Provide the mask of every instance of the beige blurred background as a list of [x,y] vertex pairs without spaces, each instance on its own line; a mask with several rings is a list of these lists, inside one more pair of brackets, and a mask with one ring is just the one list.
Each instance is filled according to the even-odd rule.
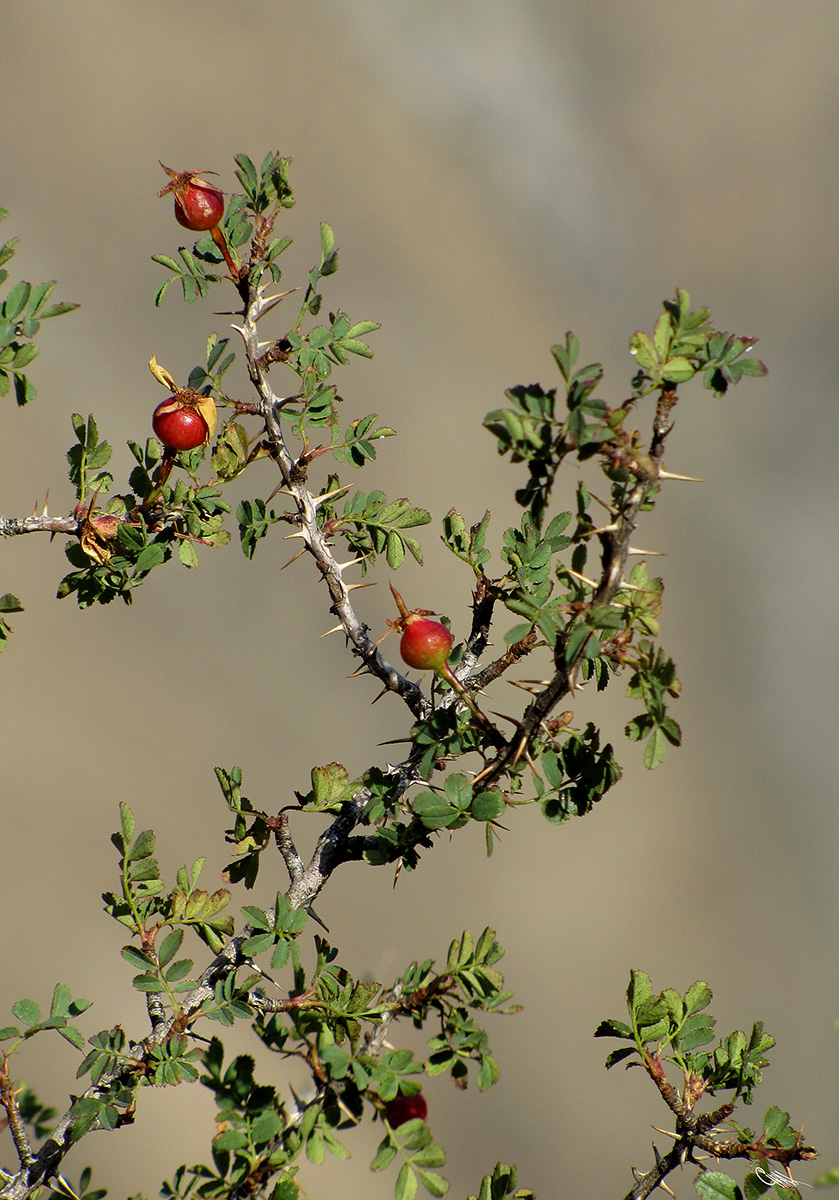
[[[283,278],[295,284],[317,256],[319,219],[333,223],[342,257],[326,303],[384,325],[372,340],[377,357],[338,373],[350,416],[374,410],[400,433],[356,481],[431,508],[424,569],[405,567],[399,584],[411,602],[445,611],[465,631],[470,578],[439,544],[439,521],[452,504],[474,521],[490,504],[495,538],[518,513],[509,496],[524,474],[501,463],[479,421],[513,383],[558,380],[548,347],[571,327],[608,371],[601,395],[620,401],[633,371],[626,340],[681,285],[726,328],[756,336],[772,374],[715,400],[698,385],[684,390],[667,465],[711,482],[673,486],[637,540],[668,551],[663,642],[679,666],[684,747],[651,776],[620,732],[636,708],[615,684],[605,704],[580,694],[578,720],[599,714],[625,768],[625,778],[591,817],[555,830],[534,811],[521,812],[490,862],[477,828],[440,847],[392,892],[392,872],[344,866],[317,905],[351,971],[388,981],[414,957],[443,956],[451,936],[492,923],[507,951],[506,976],[525,1012],[488,1024],[503,1076],[489,1095],[429,1081],[430,1124],[448,1149],[452,1197],[464,1196],[501,1157],[542,1197],[621,1197],[652,1159],[650,1126],[669,1117],[641,1074],[603,1071],[608,1045],[590,1036],[602,1016],[621,1016],[629,968],[646,968],[658,988],[709,980],[721,1034],[760,1018],[780,1042],[747,1123],[778,1102],[824,1154],[795,1173],[804,1182],[838,1161],[839,1048],[836,943],[835,331],[839,12],[834,0],[482,2],[145,0],[141,3],[30,3],[0,10],[0,66],[6,115],[0,202],[12,212],[1,233],[22,238],[12,277],[60,280],[54,297],[82,302],[80,312],[44,326],[32,375],[40,396],[23,412],[7,407],[0,455],[0,514],[27,515],[49,488],[51,511],[69,512],[69,413],[94,410],[124,472],[126,438],[143,439],[160,392],[146,368],[150,353],[184,379],[213,329],[224,335],[223,301],[184,307],[173,288],[159,311],[151,298],[164,273],[149,257],[182,244],[157,162],[215,170],[233,188],[232,154],[289,153],[298,205],[281,223],[295,238]],[[345,680],[352,665],[339,639],[317,640],[329,623],[325,592],[304,562],[279,575],[290,551],[275,534],[248,565],[238,550],[202,554],[198,571],[157,571],[133,604],[84,612],[52,598],[66,567],[60,543],[34,537],[4,543],[0,585],[25,603],[0,666],[3,892],[1,1025],[22,994],[47,1005],[57,979],[95,1002],[85,1033],[122,1021],[131,1037],[144,1033],[144,1009],[119,954],[120,930],[101,913],[100,892],[117,885],[111,834],[122,799],[157,833],[164,872],[206,853],[206,883],[217,886],[225,810],[211,767],[243,765],[246,794],[264,808],[288,803],[313,764],[339,759],[355,774],[389,754],[376,744],[406,732],[406,713],[365,679]],[[214,1109],[208,1092],[145,1092],[134,1128],[86,1140],[64,1166],[71,1181],[89,1161],[114,1198],[157,1189],[179,1164],[205,1157]],[[302,1170],[310,1196],[387,1198],[394,1180],[367,1172],[380,1129],[351,1135],[352,1163]],[[15,1069],[63,1112],[79,1056],[59,1039],[40,1038],[22,1054]],[[391,613],[384,563],[357,605],[374,629]],[[278,862],[248,899],[266,904],[285,876]],[[691,1170],[670,1181],[679,1198],[693,1195]],[[261,1072],[282,1087],[282,1064],[271,1060]],[[510,707],[510,688],[500,684],[492,703]],[[295,827],[307,848],[320,826]],[[230,391],[248,394],[234,367]],[[267,465],[255,490],[275,485]]]

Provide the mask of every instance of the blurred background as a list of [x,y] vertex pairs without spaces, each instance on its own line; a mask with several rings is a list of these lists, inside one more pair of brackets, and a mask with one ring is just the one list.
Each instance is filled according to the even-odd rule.
[[[73,508],[66,468],[71,412],[95,413],[124,479],[128,438],[144,440],[161,393],[146,367],[152,353],[180,380],[203,358],[208,332],[227,332],[221,288],[187,308],[173,287],[158,311],[151,299],[165,272],[150,257],[184,244],[158,164],[213,169],[232,191],[234,153],[291,155],[297,205],[278,225],[296,239],[284,262],[286,287],[298,283],[318,256],[318,221],[331,222],[342,254],[325,303],[382,323],[372,362],[355,360],[337,376],[349,418],[373,411],[400,432],[354,482],[430,508],[423,569],[407,564],[397,580],[409,603],[448,613],[458,634],[467,631],[471,576],[439,543],[440,520],[453,504],[472,522],[492,508],[491,545],[519,514],[510,496],[525,474],[501,461],[480,422],[514,383],[559,381],[548,347],[571,327],[607,373],[599,395],[619,403],[634,369],[626,344],[635,328],[651,329],[662,300],[684,286],[723,328],[758,337],[771,374],[715,399],[698,384],[684,388],[666,465],[710,482],[670,485],[636,540],[669,555],[650,564],[666,581],[662,642],[679,666],[684,746],[651,775],[621,732],[636,707],[615,683],[607,697],[576,696],[576,721],[596,718],[614,741],[625,777],[589,818],[554,829],[535,811],[520,811],[491,861],[478,828],[441,843],[412,876],[345,865],[316,906],[353,973],[390,982],[413,958],[443,957],[451,937],[492,924],[506,949],[505,974],[524,1012],[488,1022],[503,1076],[492,1092],[457,1094],[445,1077],[427,1082],[430,1127],[447,1148],[451,1196],[465,1196],[500,1157],[543,1198],[624,1196],[633,1164],[647,1170],[667,1112],[640,1072],[603,1071],[608,1045],[590,1036],[602,1017],[622,1017],[630,967],[649,971],[656,989],[710,982],[720,1034],[761,1019],[779,1043],[747,1124],[778,1103],[824,1155],[794,1172],[805,1183],[839,1160],[835,1114],[839,1097],[837,961],[835,353],[839,10],[833,0],[710,0],[705,3],[505,0],[442,2],[223,0],[59,5],[33,0],[0,15],[0,62],[7,112],[0,203],[11,211],[1,233],[22,239],[11,277],[60,280],[53,298],[81,301],[81,311],[44,325],[31,375],[40,395],[21,412],[7,399],[0,456],[0,514],[25,516],[49,494],[53,513]],[[317,639],[330,624],[325,590],[305,560],[279,574],[291,553],[275,530],[248,564],[235,545],[155,573],[132,605],[82,611],[53,597],[67,566],[59,540],[27,536],[4,543],[0,587],[23,600],[0,672],[3,883],[1,1025],[21,995],[47,1006],[56,980],[95,1002],[85,1034],[122,1022],[131,1038],[146,1031],[144,1007],[118,950],[125,938],[101,910],[100,892],[115,887],[117,803],[128,802],[140,828],[155,827],[164,875],[206,854],[205,885],[218,886],[227,813],[211,768],[240,764],[255,805],[277,809],[308,788],[311,764],[341,760],[353,775],[397,752],[378,743],[407,733],[406,710],[359,678],[340,638]],[[63,1165],[72,1182],[87,1162],[114,1197],[156,1192],[179,1164],[205,1160],[215,1110],[207,1091],[142,1093],[135,1127],[87,1139]],[[394,1180],[367,1170],[382,1128],[369,1126],[348,1137],[352,1161],[302,1169],[308,1195],[388,1197]],[[14,1071],[64,1112],[79,1057],[64,1041],[41,1036],[21,1054]],[[393,614],[383,561],[357,606],[373,630]],[[286,881],[279,860],[247,900],[265,905]],[[267,497],[276,482],[266,463],[245,489]],[[310,847],[321,827],[315,818],[294,825],[301,849]],[[489,705],[509,712],[516,696],[501,682]],[[239,363],[226,378],[231,395],[249,396]],[[669,1181],[679,1198],[693,1195],[691,1169]],[[274,1059],[259,1069],[280,1088],[287,1077]],[[570,501],[578,477],[571,469],[556,502]],[[230,1038],[231,1052],[250,1047],[246,1028]]]

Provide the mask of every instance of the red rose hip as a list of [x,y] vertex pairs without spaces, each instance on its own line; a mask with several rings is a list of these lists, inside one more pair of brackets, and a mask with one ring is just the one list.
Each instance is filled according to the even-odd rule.
[[393,1129],[412,1119],[419,1118],[425,1120],[427,1116],[427,1104],[422,1091],[411,1096],[400,1094],[385,1104],[385,1117]]
[[439,622],[431,620],[424,616],[417,615],[405,618],[405,625],[400,644],[400,650],[403,660],[408,666],[421,670],[433,669],[441,672],[448,660],[452,644],[452,636],[449,630]]
[[158,192],[159,197],[171,192],[174,198],[174,210],[177,221],[186,228],[193,231],[211,231],[219,225],[224,213],[224,197],[221,191],[192,171],[178,172],[161,164],[171,178],[170,183]]
[[180,403],[174,396],[158,405],[153,414],[152,425],[155,434],[167,450],[178,452],[191,450],[203,444],[210,437],[207,422],[195,406]]

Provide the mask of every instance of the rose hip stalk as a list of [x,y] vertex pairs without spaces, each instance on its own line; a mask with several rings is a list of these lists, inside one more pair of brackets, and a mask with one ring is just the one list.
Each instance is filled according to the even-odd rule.
[[234,281],[238,281],[239,271],[231,256],[223,233],[219,226],[224,213],[224,196],[220,190],[193,171],[178,172],[160,163],[164,170],[170,177],[170,182],[157,193],[161,197],[171,192],[174,197],[174,209],[176,220],[187,229],[198,232],[209,232],[222,254]]
[[431,610],[408,610],[400,594],[391,583],[390,588],[400,613],[399,619],[395,622],[388,621],[389,628],[398,630],[402,633],[400,652],[404,662],[409,666],[419,670],[434,669],[464,701],[479,721],[484,725],[491,728],[491,723],[480,710],[449,667],[448,659],[452,643],[451,632],[438,621],[428,619],[432,614]]

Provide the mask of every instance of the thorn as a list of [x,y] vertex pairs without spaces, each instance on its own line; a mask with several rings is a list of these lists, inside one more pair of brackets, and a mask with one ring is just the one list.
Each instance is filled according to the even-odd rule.
[[510,717],[506,714],[501,713],[490,709],[492,715],[509,722],[515,726],[518,726],[518,719]]
[[341,574],[348,567],[359,564],[372,555],[374,551],[371,551],[366,554],[341,563],[333,560],[335,569]]
[[255,319],[258,320],[264,315],[272,310],[282,299],[299,289],[293,288],[285,292],[276,295],[272,297],[259,297],[259,310],[256,315]]
[[568,567],[561,568],[564,572],[596,589],[600,586],[599,582],[594,580],[579,573]]
[[328,927],[325,924],[318,916],[312,907],[313,906],[308,906],[306,911],[316,922],[319,925],[328,933],[329,931]]
[[376,586],[375,582],[370,582],[368,583],[355,583],[344,585],[347,592],[349,592],[356,589],[369,587]]
[[297,538],[306,538],[306,530],[301,530],[292,534],[284,536],[283,540],[291,540]]
[[528,737],[524,736],[520,741],[517,747],[514,755],[509,766],[514,766],[518,761],[526,749]]
[[296,498],[295,493],[280,484],[274,489],[265,502],[267,504],[271,502],[277,494],[284,494]]
[[663,1181],[659,1181],[658,1187],[660,1188],[673,1198],[673,1200],[677,1200],[675,1194]]
[[358,676],[365,673],[371,673],[367,664],[363,662],[356,670],[346,677],[350,679]]
[[310,497],[312,505],[315,510],[322,504],[330,498],[340,495],[349,490],[352,485],[345,485],[323,494]]
[[395,870],[393,882],[392,886],[394,890],[402,870],[403,862],[401,858],[397,863]]
[[662,1134],[675,1140],[679,1140],[679,1135],[673,1132],[668,1131],[660,1128],[661,1127],[651,1126],[654,1130]]
[[234,324],[231,324],[231,328],[237,332],[239,332],[246,346],[247,346],[248,342],[247,334],[243,328]]
[[390,689],[384,687],[371,703],[371,705],[377,703],[383,696],[387,695]]
[[614,515],[616,511],[614,506],[602,500],[591,491],[589,496],[593,499],[611,514]]
[[[343,630],[343,625],[339,623],[339,624],[326,631],[326,632],[320,635],[320,638],[324,638],[329,635],[336,632]],[[303,551],[300,552],[302,555]]]
[[586,536],[593,536],[605,533],[617,532],[618,528],[617,524],[612,523],[601,527],[595,528],[587,531]]
[[525,758],[532,772],[535,777],[540,778],[539,773],[537,770],[529,752],[525,750]]
[[279,569],[284,570],[290,565],[297,561],[307,550],[307,546],[305,546],[287,562]]
[[539,689],[548,686],[551,680],[512,680],[508,679],[506,682],[511,685],[526,691],[533,695],[538,694]]
[[669,479],[696,482],[707,482],[707,479],[696,477],[687,476],[682,474],[672,473],[660,467],[658,471],[658,478],[663,479]]
[[667,552],[663,552],[651,550],[632,547],[630,546],[627,551],[628,554],[633,555],[662,556],[667,556]]
[[399,744],[410,744],[413,740],[409,737],[390,739],[377,744],[380,746]]
[[42,514],[43,518],[48,516],[49,488],[48,488],[45,498]]

